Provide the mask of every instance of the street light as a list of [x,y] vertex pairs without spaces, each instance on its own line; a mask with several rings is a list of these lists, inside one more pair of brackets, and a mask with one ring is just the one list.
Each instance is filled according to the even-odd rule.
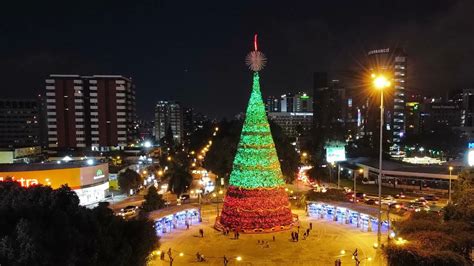
[[378,206],[379,204],[378,213],[377,246],[380,246],[381,238],[381,224],[382,226],[381,217],[382,206],[381,201],[381,193],[382,187],[381,189],[382,179],[382,163],[383,131],[383,120],[384,112],[383,93],[384,89],[389,87],[391,84],[389,80],[383,75],[378,75],[372,74],[373,81],[373,85],[375,89],[380,90],[380,123],[379,154],[379,163],[378,186]]
[[451,183],[452,185],[451,179],[452,181],[452,173],[453,167],[451,166],[449,166],[449,184],[448,199],[448,203],[451,203],[451,197],[452,192],[451,190],[452,188]]
[[[353,177],[354,181],[353,179],[354,183],[353,188],[353,203],[355,204],[357,203],[356,190],[356,182],[357,176],[358,175],[354,174],[354,179]],[[359,174],[363,174],[364,169],[363,171],[363,169],[360,169],[358,170]]]

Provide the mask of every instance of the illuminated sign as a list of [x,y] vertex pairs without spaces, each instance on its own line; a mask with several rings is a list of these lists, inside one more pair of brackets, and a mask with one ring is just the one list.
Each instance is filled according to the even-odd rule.
[[93,178],[94,180],[97,179],[104,178],[105,176],[102,170],[100,169],[99,168],[96,172],[96,173]]
[[472,167],[473,165],[474,167],[474,142],[469,142],[468,145],[468,153],[467,157],[468,165]]
[[108,165],[106,163],[93,166],[57,169],[34,170],[34,164],[30,165],[33,170],[19,171],[10,171],[0,172],[0,181],[9,179],[11,176],[11,179],[16,181],[26,187],[37,184],[41,184],[50,186],[54,189],[61,187],[63,185],[67,185],[72,189],[78,189],[84,186],[89,186],[108,178]]
[[305,100],[306,100],[310,98],[308,95],[304,94],[299,98]]
[[37,179],[27,179],[23,178],[17,179],[14,177],[9,177],[3,178],[5,177],[0,177],[0,182],[5,181],[11,178],[12,182],[13,181],[19,182],[22,187],[28,187],[34,185],[38,185],[39,183]]
[[384,48],[386,49],[380,49],[369,51],[368,54],[369,55],[384,53],[389,53],[390,51],[390,49],[388,48]]
[[346,160],[345,147],[343,146],[328,146],[330,147],[326,147],[326,161],[330,163],[344,161]]
[[470,166],[474,166],[474,150],[470,150],[468,153],[468,165]]

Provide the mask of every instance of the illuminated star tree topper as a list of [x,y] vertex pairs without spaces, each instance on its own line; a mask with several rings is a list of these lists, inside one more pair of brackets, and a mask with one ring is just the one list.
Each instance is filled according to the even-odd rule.
[[255,72],[257,72],[261,70],[265,67],[267,60],[265,56],[262,52],[258,51],[257,34],[255,34],[254,37],[254,51],[252,51],[247,55],[246,59],[246,63],[249,67],[249,69]]

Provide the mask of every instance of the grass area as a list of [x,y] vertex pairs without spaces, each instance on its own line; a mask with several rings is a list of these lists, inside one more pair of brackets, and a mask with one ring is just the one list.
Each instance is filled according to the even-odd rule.
[[[358,182],[356,188],[356,192],[361,192],[365,193],[369,195],[377,195],[378,193],[378,185],[376,184],[363,184]],[[397,188],[382,186],[382,194],[387,195],[389,195],[388,194],[393,196],[401,192],[403,192],[406,194],[401,188]],[[351,180],[345,179],[341,179],[340,182],[340,186],[343,187],[353,188],[353,181]]]

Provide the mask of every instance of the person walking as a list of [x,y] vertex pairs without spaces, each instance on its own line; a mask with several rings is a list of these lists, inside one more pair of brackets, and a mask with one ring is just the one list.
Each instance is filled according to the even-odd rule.
[[223,258],[224,266],[228,266],[226,265],[230,262],[229,261],[225,255],[224,256]]
[[310,222],[309,225],[310,230],[312,230],[312,222]]

